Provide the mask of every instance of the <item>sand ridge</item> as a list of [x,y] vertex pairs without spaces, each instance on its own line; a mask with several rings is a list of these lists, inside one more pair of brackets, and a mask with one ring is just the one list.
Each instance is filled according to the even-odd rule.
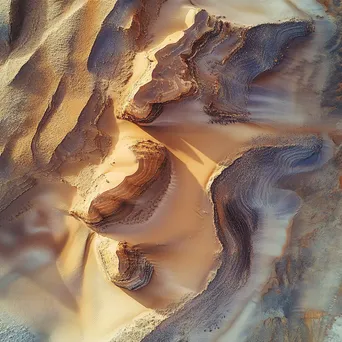
[[[154,0],[4,1],[0,2],[0,300],[4,313],[0,318],[0,325],[6,324],[4,339],[48,341],[271,341],[277,328],[282,340],[322,341],[341,311],[339,300],[339,239],[339,219],[340,137],[338,63],[340,23],[334,17],[341,12],[335,2],[297,1],[268,1]],[[318,291],[324,292],[320,301],[312,301]],[[314,271],[325,279],[319,286]],[[334,251],[328,250],[329,240],[334,241]]]

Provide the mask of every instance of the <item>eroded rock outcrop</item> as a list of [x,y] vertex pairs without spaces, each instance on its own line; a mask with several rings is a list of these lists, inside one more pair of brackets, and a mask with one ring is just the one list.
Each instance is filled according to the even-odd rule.
[[238,27],[209,15],[206,11],[202,10],[195,17],[193,25],[188,28],[177,42],[167,45],[156,52],[150,61],[157,60],[154,64],[150,62],[151,80],[137,85],[131,90],[124,106],[122,117],[133,122],[140,124],[150,123],[161,114],[163,105],[172,101],[178,101],[186,96],[193,95],[202,101],[207,114],[211,116],[214,122],[227,122],[244,121],[248,119],[248,112],[246,108],[249,88],[252,81],[259,75],[271,69],[280,63],[287,47],[295,38],[304,37],[313,32],[314,28],[313,23],[309,21],[290,21],[278,24],[264,24],[249,28]]
[[[275,24],[263,24],[237,33],[241,37],[237,47],[233,46],[231,53],[224,58],[217,68],[214,84],[218,87],[213,92],[211,87],[210,101],[206,102],[206,112],[210,115],[214,117],[214,121],[242,121],[248,114],[246,107],[249,89],[251,82],[262,73],[270,70],[280,63],[284,56],[288,44],[292,42],[295,38],[304,37],[313,32],[313,23],[306,21],[290,21],[285,23]],[[209,90],[208,81],[205,87],[207,94]]]
[[[268,147],[266,141],[255,144],[260,145],[244,151],[234,160],[224,163],[218,173],[214,175],[209,187],[214,209],[214,218],[218,237],[222,245],[221,264],[215,277],[204,291],[163,322],[149,335],[142,341],[157,341],[161,333],[172,342],[183,336],[205,336],[209,339],[213,332],[220,327],[224,330],[224,326],[230,326],[228,337],[234,340],[244,337],[243,328],[254,309],[249,308],[248,302],[258,300],[259,292],[267,280],[275,257],[280,256],[286,241],[287,230],[300,206],[300,198],[295,192],[279,188],[278,182],[283,178],[314,170],[320,167],[331,158],[331,147],[328,142],[316,136],[299,138],[293,137],[273,141]],[[241,314],[241,305],[248,311],[242,316],[242,321],[235,322],[236,316]]]
[[125,242],[121,242],[117,244],[113,241],[106,238],[103,239],[98,243],[97,250],[104,270],[108,279],[117,286],[132,291],[137,290],[147,285],[150,281],[154,270],[153,266],[139,250]]
[[[324,165],[331,155],[331,141],[323,134],[334,130],[335,145],[341,143],[339,116],[341,108],[340,60],[341,5],[339,1],[304,1],[128,0],[107,1],[87,0],[2,0],[0,10],[0,305],[10,320],[0,318],[0,325],[5,325],[4,338],[33,339],[39,335],[45,340],[112,340],[116,342],[164,341],[284,341],[326,342],[337,337],[342,308],[341,269],[341,156]],[[287,123],[287,127],[271,127],[265,123]],[[293,124],[303,122],[308,125],[294,130]],[[51,200],[43,194],[50,193],[59,199]]]
[[171,162],[166,148],[159,144],[149,140],[139,142],[131,148],[134,153],[139,164],[137,172],[132,175],[125,178],[123,182],[113,189],[103,192],[91,201],[87,216],[83,217],[84,221],[93,229],[102,233],[115,230],[115,224],[122,224],[127,225],[145,221],[151,216],[165,193],[171,180]]
[[217,32],[219,27],[219,23],[208,15],[204,10],[196,15],[194,23],[190,28],[185,31],[183,36],[178,41],[163,48],[155,53],[156,65],[152,72],[151,81],[141,86],[135,90],[128,100],[128,104],[124,108],[123,118],[138,123],[148,123],[153,121],[162,111],[162,105],[168,102],[178,100],[185,96],[192,94],[197,90],[197,82],[190,64],[191,60],[201,47],[206,44],[207,40]]

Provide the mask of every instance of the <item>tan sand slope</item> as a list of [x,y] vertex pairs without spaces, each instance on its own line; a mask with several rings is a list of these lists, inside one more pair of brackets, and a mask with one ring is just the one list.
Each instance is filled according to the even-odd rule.
[[341,7],[338,1],[290,0],[255,1],[247,0],[64,0],[0,0],[0,341],[130,342],[141,341],[247,341],[251,342],[276,341],[341,341],[341,217],[339,208],[341,192],[341,112],[340,59]]

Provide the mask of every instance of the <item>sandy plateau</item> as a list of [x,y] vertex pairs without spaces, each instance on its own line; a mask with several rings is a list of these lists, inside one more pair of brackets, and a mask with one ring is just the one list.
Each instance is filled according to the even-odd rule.
[[342,5],[339,1],[291,0],[0,0],[0,341],[51,342],[342,342],[342,191],[342,144],[341,57]]

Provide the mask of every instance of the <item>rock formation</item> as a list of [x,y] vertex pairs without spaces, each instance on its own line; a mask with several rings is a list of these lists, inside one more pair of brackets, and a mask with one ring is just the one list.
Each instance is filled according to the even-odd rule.
[[164,147],[149,140],[140,142],[131,147],[139,164],[137,171],[132,175],[127,177],[116,187],[100,194],[91,201],[87,215],[83,220],[93,229],[104,234],[108,229],[112,230],[115,229],[115,224],[124,224],[128,226],[137,222],[146,221],[153,213],[167,189],[171,179],[171,163],[167,151]]
[[116,261],[110,249],[111,240],[101,241],[98,247],[98,252],[108,279],[117,286],[132,291],[134,291],[148,285],[153,273],[153,266],[138,250],[124,242],[119,243],[116,250],[116,255],[118,259],[118,264]]
[[330,342],[342,340],[341,261],[341,167],[341,3],[333,0],[279,0],[265,1],[239,0],[0,0],[0,300],[0,339],[7,341],[111,341],[115,342],[164,341]]
[[[292,137],[271,142],[269,146],[265,143],[242,152],[235,160],[225,163],[214,175],[209,188],[213,204],[215,225],[217,230],[217,235],[222,245],[221,264],[215,277],[204,291],[164,322],[160,326],[144,339],[144,341],[157,341],[157,336],[161,334],[171,341],[179,340],[182,334],[193,337],[202,336],[208,339],[219,326],[232,325],[238,313],[242,318],[241,326],[246,325],[254,312],[246,305],[246,318],[241,313],[241,304],[258,299],[256,293],[260,291],[270,272],[274,259],[281,255],[283,247],[286,243],[287,230],[300,207],[300,199],[295,192],[279,188],[278,182],[283,178],[314,170],[322,166],[331,158],[332,152],[328,142],[314,136],[312,137]],[[233,332],[231,336],[234,341],[247,337],[242,334],[235,336]]]
[[151,123],[161,113],[163,104],[179,100],[187,96],[193,95],[200,98],[204,103],[206,113],[213,117],[215,121],[230,122],[247,120],[247,111],[246,107],[250,83],[260,74],[271,69],[281,61],[289,43],[296,38],[308,36],[314,29],[313,23],[309,21],[290,21],[278,24],[265,24],[256,26],[249,29],[236,27],[210,16],[203,10],[196,14],[193,25],[188,28],[177,42],[167,45],[156,52],[150,57],[149,76],[144,76],[141,82],[147,78],[148,82],[139,84],[131,91],[124,108],[122,117],[136,123],[141,124]]

